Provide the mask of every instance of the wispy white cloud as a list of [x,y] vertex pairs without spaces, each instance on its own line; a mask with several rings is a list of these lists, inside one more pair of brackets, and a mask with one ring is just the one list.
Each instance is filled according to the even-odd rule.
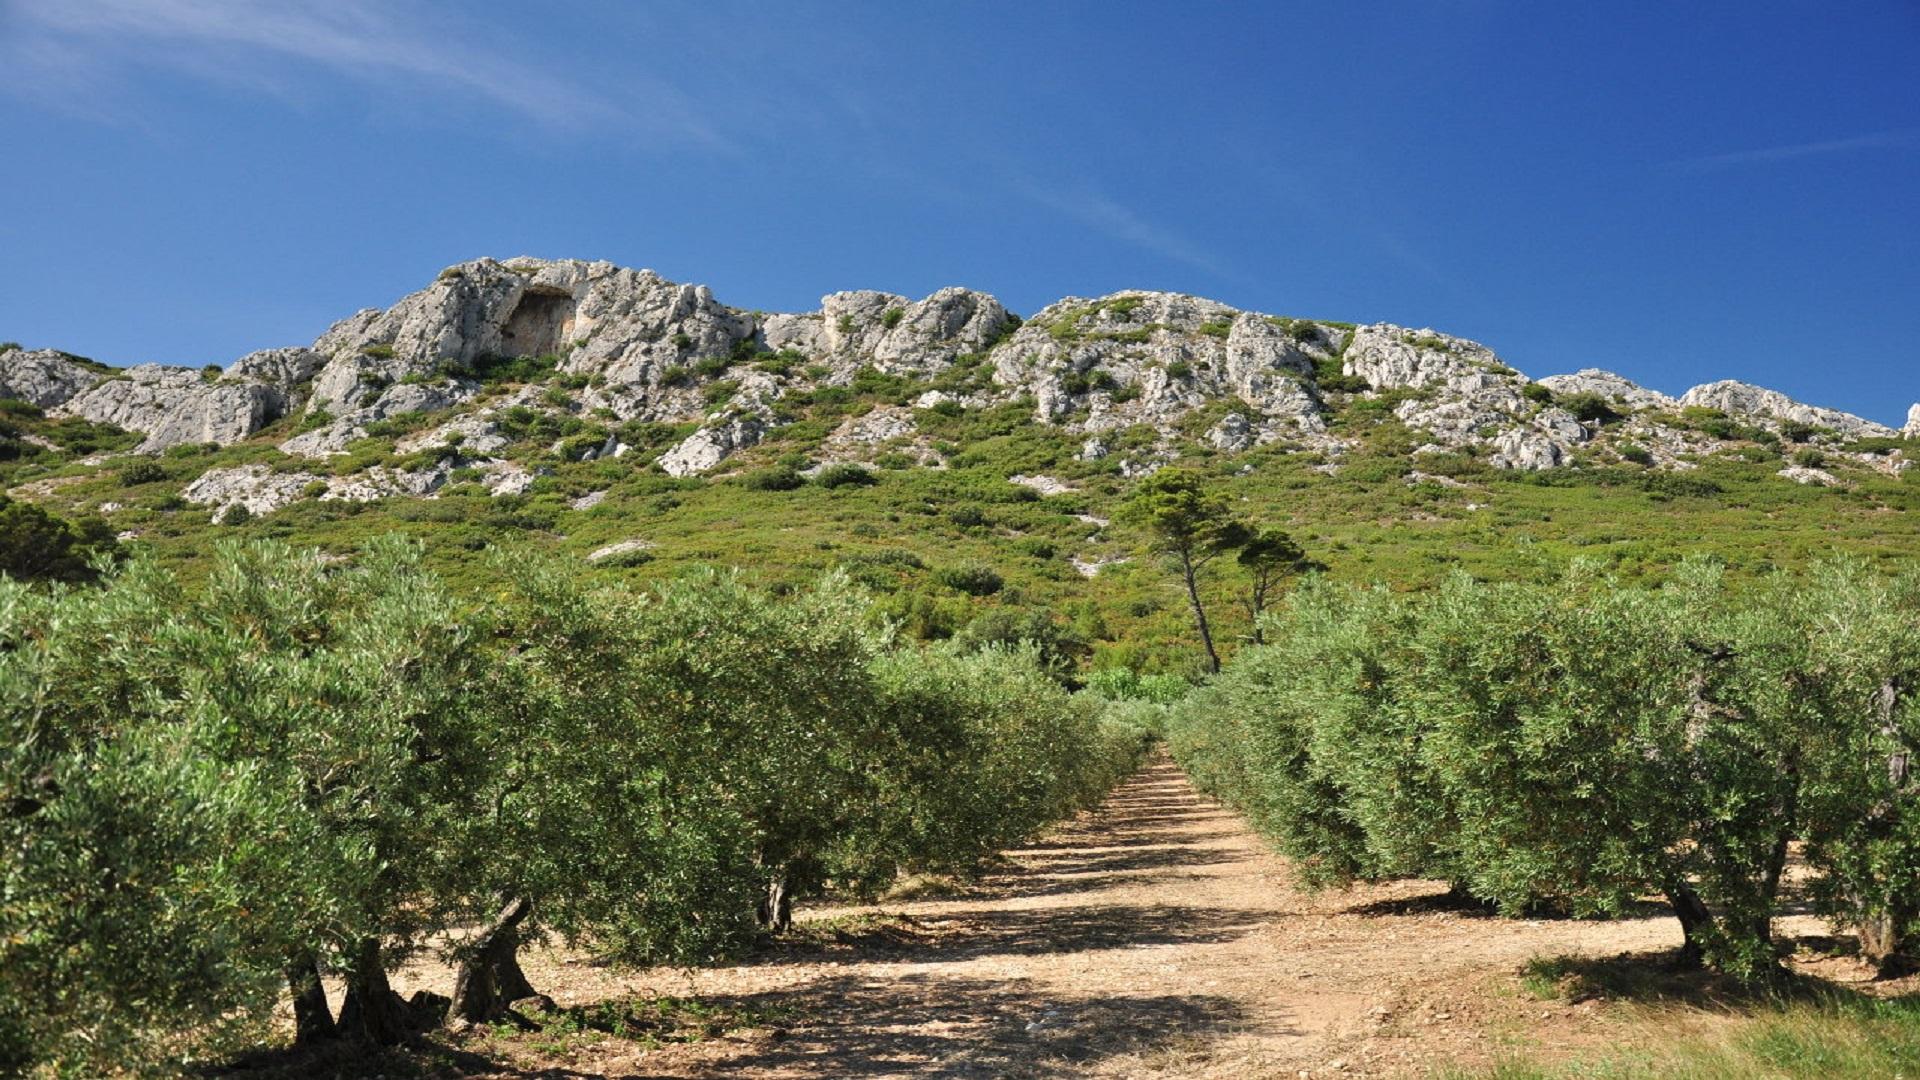
[[[0,15],[5,54],[50,81],[39,85],[43,99],[50,87],[74,111],[102,113],[113,104],[100,98],[130,92],[125,78],[136,69],[162,70],[287,96],[302,76],[316,73],[417,96],[424,93],[455,105],[462,98],[509,111],[546,127],[573,132],[611,129],[634,130],[719,146],[725,141],[702,122],[683,94],[664,82],[631,75],[623,79],[622,98],[650,103],[644,111],[632,109],[568,79],[531,70],[527,62],[478,42],[456,22],[428,22],[398,5],[363,0],[12,0]],[[33,92],[33,80],[9,79],[18,91]]]
[[1213,255],[1178,232],[1154,222],[1097,190],[1085,187],[1064,187],[1044,184],[1029,176],[1015,176],[1011,182],[1017,193],[1033,202],[1071,218],[1109,237],[1223,278],[1232,276],[1231,272]]
[[1920,128],[1906,128],[1863,134],[1835,139],[1787,144],[1680,159],[1670,164],[1686,171],[1704,171],[1741,165],[1768,163],[1806,157],[1878,149],[1920,146]]

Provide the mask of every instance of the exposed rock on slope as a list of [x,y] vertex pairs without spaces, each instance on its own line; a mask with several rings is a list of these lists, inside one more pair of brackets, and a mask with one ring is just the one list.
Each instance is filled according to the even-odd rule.
[[[656,464],[675,477],[711,472],[804,415],[807,403],[879,383],[907,389],[890,404],[837,418],[817,450],[828,460],[868,460],[885,453],[927,463],[940,457],[920,421],[1017,403],[1039,422],[1084,436],[1083,460],[1113,455],[1122,476],[1148,473],[1196,444],[1229,454],[1272,443],[1326,454],[1331,472],[1357,437],[1351,423],[1328,421],[1362,405],[1414,432],[1419,452],[1455,452],[1517,470],[1626,459],[1675,469],[1726,446],[1729,417],[1762,432],[1809,425],[1828,441],[1897,435],[1891,428],[1740,382],[1709,383],[1675,399],[1596,368],[1532,382],[1480,344],[1427,329],[1330,323],[1252,313],[1193,296],[1145,290],[1055,302],[1023,323],[990,295],[949,287],[919,300],[874,290],[831,293],[814,312],[766,315],[721,304],[709,289],[602,262],[481,259],[455,266],[386,310],[366,309],[334,324],[312,346],[251,353],[222,372],[148,365],[113,373],[49,350],[0,353],[0,395],[143,433],[146,453],[185,443],[235,443],[278,423],[283,452],[313,459],[344,453],[359,440],[397,437],[406,470],[328,478],[325,498],[377,497],[382,492],[432,493],[453,454],[492,491],[525,491],[540,462],[509,460],[516,441],[543,430],[540,444],[573,460],[622,455],[619,424],[682,426]],[[258,509],[316,490],[308,473],[212,474],[191,498]],[[1727,414],[1707,424],[1689,406]],[[1920,405],[1905,431],[1920,437]]]
[[97,368],[85,365],[66,354],[52,349],[30,350],[13,349],[0,354],[0,398],[23,400],[42,408],[50,408],[62,404],[100,380],[104,373]]
[[282,393],[268,384],[237,380],[208,381],[200,371],[149,364],[128,369],[123,377],[114,377],[71,399],[60,408],[65,413],[143,433],[148,437],[139,449],[155,452],[177,444],[207,442],[226,444],[243,439],[280,416],[286,404]]
[[1557,395],[1594,394],[1632,409],[1676,409],[1680,403],[1672,397],[1643,387],[1617,374],[1596,368],[1588,368],[1569,375],[1556,375],[1543,378],[1539,382]]
[[1245,447],[1288,435],[1311,437],[1325,432],[1321,403],[1313,389],[1315,363],[1332,357],[1344,340],[1344,332],[1309,322],[1274,319],[1194,297],[1160,292],[1129,292],[1091,300],[1070,298],[1049,306],[992,351],[994,382],[1005,389],[1032,394],[1038,420],[1096,433],[1135,424],[1168,425],[1216,400],[1235,398],[1246,407],[1242,427],[1222,437]]
[[1851,438],[1896,436],[1898,432],[1891,428],[1841,411],[1810,406],[1797,402],[1778,392],[1743,382],[1726,380],[1692,388],[1679,400],[1682,405],[1718,409],[1732,416],[1794,422],[1831,428],[1843,435]]

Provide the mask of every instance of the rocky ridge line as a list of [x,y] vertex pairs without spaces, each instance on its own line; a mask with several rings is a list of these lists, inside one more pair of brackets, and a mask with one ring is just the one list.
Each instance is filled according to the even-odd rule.
[[[481,466],[493,491],[524,490],[526,471],[490,456],[506,444],[494,421],[507,408],[561,409],[543,391],[560,384],[573,394],[567,409],[620,421],[698,422],[700,427],[657,459],[674,476],[710,472],[787,421],[780,402],[791,394],[851,384],[867,372],[965,387],[921,394],[916,409],[976,409],[1030,399],[1034,421],[1085,435],[1083,458],[1110,454],[1115,433],[1145,425],[1168,444],[1198,416],[1206,443],[1229,453],[1277,442],[1339,458],[1352,444],[1327,424],[1337,402],[1374,401],[1425,441],[1415,453],[1475,452],[1503,469],[1561,468],[1600,443],[1658,468],[1689,468],[1688,458],[1726,442],[1716,419],[1799,441],[1812,435],[1852,441],[1920,435],[1920,404],[1902,431],[1732,380],[1696,387],[1676,399],[1595,368],[1533,381],[1472,340],[1382,323],[1365,326],[1265,315],[1182,294],[1142,291],[1057,301],[1023,322],[986,293],[950,287],[919,300],[872,290],[829,294],[815,312],[763,315],[719,303],[710,289],[607,263],[524,259],[463,262],[385,310],[365,309],[334,324],[310,346],[267,350],[242,357],[224,370],[145,365],[117,371],[46,349],[0,353],[0,396],[143,434],[144,454],[188,443],[234,444],[291,415],[304,429],[277,444],[285,454],[322,463],[393,418],[444,412],[446,419],[404,448],[458,445],[460,456],[428,469],[341,478],[246,468],[196,481],[187,498],[266,510],[299,496],[363,498],[432,492],[453,465]],[[883,445],[913,447],[913,410],[886,407],[845,424],[828,443],[850,459]],[[504,360],[542,356],[551,369],[505,398],[480,394],[491,370]],[[1174,455],[1168,448],[1127,459],[1123,472],[1146,472]],[[1826,482],[1819,470],[1787,465],[1781,474],[1805,482]],[[581,454],[616,456],[625,451],[613,438]],[[1905,468],[1903,454],[1873,458],[1878,468]],[[734,363],[773,355],[782,363]]]

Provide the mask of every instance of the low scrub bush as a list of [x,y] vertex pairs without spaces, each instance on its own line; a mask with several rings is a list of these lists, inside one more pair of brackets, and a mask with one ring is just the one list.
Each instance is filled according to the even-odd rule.
[[814,483],[818,486],[831,489],[852,486],[867,486],[878,482],[878,477],[866,467],[850,463],[843,463],[826,466],[814,476]]

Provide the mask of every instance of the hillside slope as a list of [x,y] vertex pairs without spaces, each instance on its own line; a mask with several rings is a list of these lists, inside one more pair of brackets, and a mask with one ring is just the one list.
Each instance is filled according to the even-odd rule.
[[[1417,584],[1459,565],[1480,574],[1532,573],[1537,563],[1588,554],[1628,575],[1656,572],[1689,551],[1712,550],[1752,573],[1838,549],[1893,556],[1913,551],[1906,432],[1740,382],[1715,382],[1672,398],[1596,369],[1532,380],[1481,345],[1436,331],[1259,314],[1180,294],[1138,291],[1054,303],[1023,320],[983,293],[950,287],[920,300],[878,292],[833,293],[812,313],[768,314],[726,306],[708,289],[600,262],[483,259],[455,266],[388,309],[356,312],[307,345],[254,353],[223,368],[105,367],[53,350],[0,346],[0,479],[10,494],[63,514],[102,517],[124,538],[190,565],[206,551],[209,528],[272,535],[344,552],[372,531],[411,531],[456,575],[485,576],[485,549],[521,541],[574,552],[608,573],[660,574],[690,560],[734,564],[774,580],[840,566],[874,587],[911,632],[942,637],[999,608],[1004,619],[1048,607],[1076,640],[1127,654],[1181,636],[1180,612],[1111,517],[1130,480],[1172,463],[1208,471],[1259,522],[1287,527],[1338,574]],[[1229,604],[1238,588],[1227,574],[1214,586]]]

